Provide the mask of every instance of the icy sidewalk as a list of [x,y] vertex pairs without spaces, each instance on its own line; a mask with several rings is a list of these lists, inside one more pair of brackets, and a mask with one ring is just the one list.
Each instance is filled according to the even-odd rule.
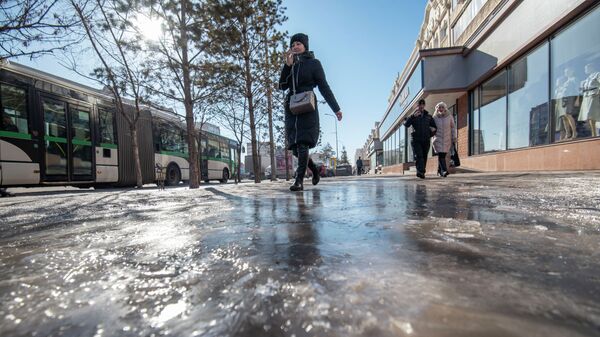
[[49,193],[17,193],[17,197],[0,199],[0,336],[161,336],[539,336],[594,336],[600,332],[600,192],[599,173],[547,175],[458,175],[445,179],[417,180],[411,177],[369,177],[323,180],[317,187],[307,186],[303,193],[289,193],[286,182],[232,185],[211,184],[195,191],[180,187],[165,190],[71,190]]

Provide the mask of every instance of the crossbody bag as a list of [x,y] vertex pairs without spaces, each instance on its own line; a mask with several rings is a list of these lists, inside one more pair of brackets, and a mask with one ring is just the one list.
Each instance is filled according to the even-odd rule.
[[291,70],[292,70],[292,82],[293,94],[290,96],[289,109],[292,115],[298,115],[303,114],[308,112],[312,112],[316,110],[316,102],[315,95],[313,91],[307,91],[299,93],[296,93],[296,80],[294,74],[294,65]]

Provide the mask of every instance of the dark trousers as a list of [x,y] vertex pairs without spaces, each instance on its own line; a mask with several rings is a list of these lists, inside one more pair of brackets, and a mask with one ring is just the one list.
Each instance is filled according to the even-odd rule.
[[426,163],[429,150],[430,146],[430,140],[421,141],[412,139],[411,144],[414,156],[416,163],[417,172],[424,174],[426,170]]
[[357,167],[357,175],[359,175],[359,177],[362,173],[362,166],[358,166],[360,167]]
[[446,157],[447,153],[442,153],[438,152],[437,154],[438,158],[438,173],[440,173],[447,172]]
[[300,181],[304,178],[306,171],[307,167],[313,171],[313,174],[315,174],[317,167],[309,156],[309,149],[308,145],[302,144],[297,144],[292,147],[292,152],[294,156],[298,158],[298,166],[296,172],[296,180]]

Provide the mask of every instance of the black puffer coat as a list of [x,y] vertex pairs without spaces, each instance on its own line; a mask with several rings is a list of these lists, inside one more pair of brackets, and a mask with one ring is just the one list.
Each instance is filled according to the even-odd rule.
[[423,110],[422,114],[418,117],[413,114],[406,120],[404,124],[407,128],[412,127],[411,134],[412,139],[418,141],[425,141],[429,140],[433,136],[431,128],[437,129],[435,122],[433,118],[428,112],[427,110]]
[[296,93],[311,91],[318,86],[320,92],[330,107],[335,113],[341,110],[328,84],[321,64],[319,60],[315,59],[312,52],[306,52],[301,54],[293,66],[284,65],[281,74],[279,82],[279,89],[284,90],[290,89],[286,97],[285,110],[285,123],[288,140],[288,144],[290,149],[297,144],[304,144],[313,149],[318,142],[320,128],[319,123],[318,106],[316,111],[306,113],[299,115],[292,115],[289,109],[289,99],[292,94],[292,67],[294,70],[294,75],[296,83]]

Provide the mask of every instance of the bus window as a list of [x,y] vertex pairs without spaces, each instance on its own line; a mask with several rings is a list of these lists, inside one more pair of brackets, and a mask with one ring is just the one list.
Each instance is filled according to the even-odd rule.
[[113,112],[105,109],[99,109],[99,122],[100,132],[101,138],[100,143],[107,144],[117,144],[117,140],[114,125],[114,116]]
[[208,155],[208,150],[207,139],[202,137],[200,145],[201,147],[201,152],[203,157],[207,157]]
[[165,123],[161,125],[160,136],[161,134],[161,150],[166,151],[182,153],[187,153],[186,148],[185,142],[182,130],[181,130],[173,125]]
[[0,121],[0,129],[6,131],[28,133],[28,118],[26,106],[26,92],[22,89],[2,84],[0,87],[0,95],[2,111],[2,118]]
[[209,140],[208,143],[208,148],[209,150],[208,157],[213,158],[220,158],[220,152],[219,145],[218,141],[214,140]]
[[228,159],[230,158],[229,153],[229,149],[228,144],[224,143],[220,143],[220,148],[221,158]]

